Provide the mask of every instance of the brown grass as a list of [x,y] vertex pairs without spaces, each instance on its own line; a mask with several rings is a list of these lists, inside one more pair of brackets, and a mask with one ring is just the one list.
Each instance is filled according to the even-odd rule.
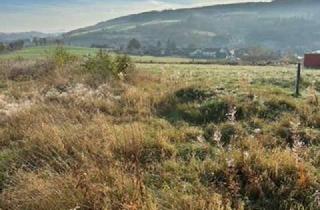
[[[96,210],[117,209],[137,210],[142,209],[211,209],[215,210],[230,209],[318,209],[318,192],[320,179],[318,106],[316,102],[316,92],[312,91],[312,98],[293,98],[285,88],[274,88],[238,78],[259,77],[262,71],[243,67],[199,66],[188,67],[181,65],[138,65],[136,71],[125,81],[117,80],[101,82],[94,85],[88,80],[89,76],[80,71],[82,59],[75,60],[42,70],[35,61],[25,64],[18,60],[19,72],[10,67],[15,61],[1,61],[1,81],[6,84],[1,90],[0,157],[0,209],[7,210],[44,209],[92,209]],[[263,76],[280,75],[266,69]]]

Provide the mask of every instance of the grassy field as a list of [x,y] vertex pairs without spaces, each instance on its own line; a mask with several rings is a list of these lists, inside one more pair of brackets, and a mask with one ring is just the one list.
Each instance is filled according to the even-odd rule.
[[[49,56],[53,53],[57,46],[53,45],[52,46],[48,46],[44,47],[43,46],[39,47],[35,47],[25,48],[21,50],[8,53],[0,55],[0,59],[12,59],[17,58],[32,59],[36,59],[45,57]],[[73,47],[67,46],[65,47],[68,52],[72,54],[81,56],[82,55],[95,54],[98,50],[93,48]]]
[[[57,47],[54,45],[50,46],[40,47],[33,47],[25,48],[21,50],[13,52],[0,55],[0,59],[37,59],[47,57],[51,55]],[[171,57],[163,57],[143,56],[132,56],[133,60],[138,63],[173,63],[183,63],[192,62],[192,59],[185,58]],[[79,56],[92,55],[96,54],[99,50],[99,49],[94,48],[76,47],[68,46],[64,46],[65,49],[71,54]],[[205,62],[205,60],[202,60],[198,59],[195,61],[201,62]]]
[[[81,58],[66,60],[51,57],[40,60],[0,60],[0,210],[30,210],[83,209],[91,210],[122,209],[134,210],[141,209],[221,210],[232,209],[320,209],[320,110],[318,96],[320,89],[320,71],[303,70],[302,94],[299,98],[292,95],[295,75],[295,66],[269,67],[213,65],[153,64],[137,64],[123,74],[106,74],[110,63],[96,59],[88,63]],[[116,64],[117,70],[122,69],[123,65]]]

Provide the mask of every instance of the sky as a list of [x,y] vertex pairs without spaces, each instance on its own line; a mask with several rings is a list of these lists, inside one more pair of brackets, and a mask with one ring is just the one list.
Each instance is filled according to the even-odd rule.
[[96,24],[96,23],[117,17],[130,14],[153,10],[174,9],[180,8],[229,3],[263,1],[261,0],[0,0],[0,32],[14,32],[37,31],[52,33],[60,32],[64,32],[83,27]]

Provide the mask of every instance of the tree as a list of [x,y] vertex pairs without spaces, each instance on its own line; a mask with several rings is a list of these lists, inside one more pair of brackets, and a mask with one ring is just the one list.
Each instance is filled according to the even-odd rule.
[[9,47],[7,47],[11,50],[19,50],[23,48],[24,46],[24,41],[22,40],[16,40],[18,41],[14,41],[10,43],[9,42]]
[[134,38],[135,39],[131,39],[128,44],[127,49],[130,51],[138,50],[142,47],[141,46],[140,42],[136,39]]
[[64,45],[64,41],[61,39],[55,39],[54,42],[56,45]]
[[167,54],[174,54],[172,53],[176,52],[177,48],[177,46],[175,42],[175,41],[168,40],[166,46],[166,50]]
[[38,46],[39,45],[39,41],[37,37],[33,37],[32,42],[34,45]]
[[270,49],[257,46],[259,47],[255,47],[249,48],[248,47],[246,55],[241,57],[242,60],[252,63],[270,62],[279,59],[280,55],[279,55]]
[[161,41],[158,41],[157,44],[157,48],[160,49],[162,48],[162,44]]
[[189,49],[193,50],[197,49],[197,46],[193,43],[189,43],[187,47],[187,49]]
[[0,43],[0,53],[4,52],[5,51],[6,47],[1,41]]
[[46,45],[47,43],[47,39],[45,38],[40,38],[39,40],[39,44],[42,46]]
[[46,45],[48,41],[46,40],[48,39],[44,38],[33,37],[32,42],[34,44],[37,46],[40,46],[38,45],[42,46]]

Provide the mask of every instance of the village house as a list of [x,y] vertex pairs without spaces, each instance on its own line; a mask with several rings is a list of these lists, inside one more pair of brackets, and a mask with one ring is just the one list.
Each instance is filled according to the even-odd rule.
[[304,66],[307,68],[313,68],[320,69],[320,51],[313,51],[315,52],[305,54],[304,59]]
[[228,49],[222,48],[207,48],[203,49],[197,49],[189,54],[189,55],[191,58],[208,59],[226,59],[230,58],[231,54],[231,53]]

